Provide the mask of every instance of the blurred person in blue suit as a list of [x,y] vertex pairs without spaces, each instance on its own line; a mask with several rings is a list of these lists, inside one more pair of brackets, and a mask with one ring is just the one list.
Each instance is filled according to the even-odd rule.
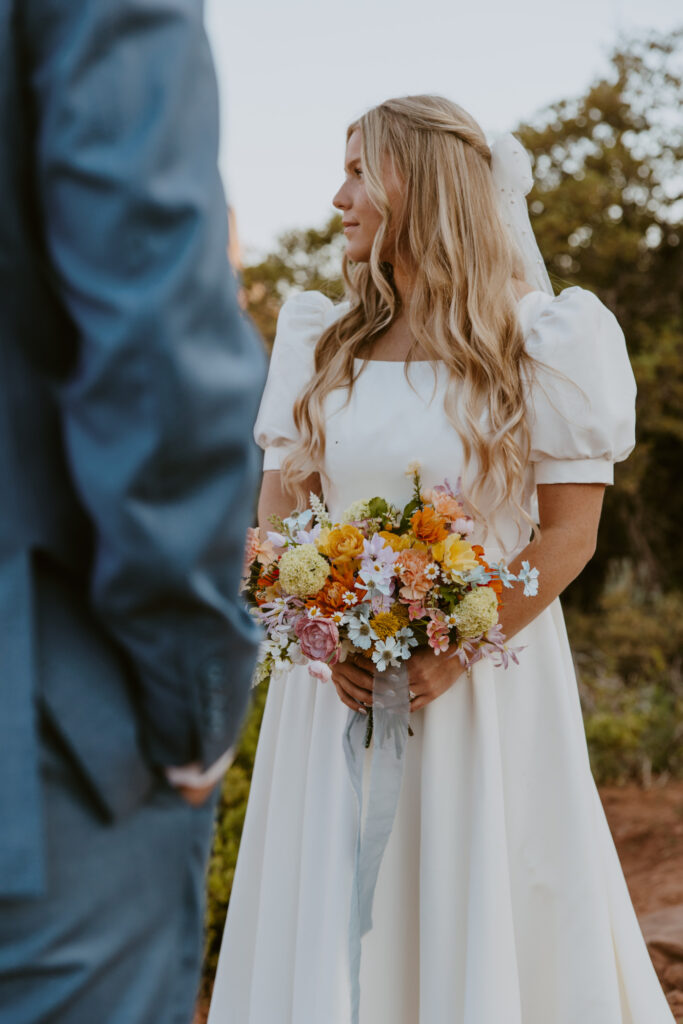
[[190,1021],[200,966],[204,876],[217,790],[245,709],[260,633],[238,596],[246,530],[253,514],[261,460],[251,434],[266,374],[263,345],[240,311],[227,258],[227,215],[217,168],[217,93],[200,0],[0,0],[0,476],[3,496],[0,505],[0,1020],[13,1024],[183,1024]]

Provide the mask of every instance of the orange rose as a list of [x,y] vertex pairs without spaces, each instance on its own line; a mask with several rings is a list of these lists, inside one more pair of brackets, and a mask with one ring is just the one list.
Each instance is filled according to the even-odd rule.
[[347,607],[343,597],[348,588],[344,584],[336,581],[326,583],[321,591],[313,598],[306,601],[307,607],[316,607],[320,609],[326,617],[332,618],[335,612],[345,611]]
[[338,562],[353,559],[362,555],[363,550],[364,534],[356,527],[349,524],[343,524],[331,530],[325,540],[323,552],[332,560]]
[[428,507],[421,510],[417,510],[411,518],[411,525],[416,538],[430,544],[435,544],[445,539],[448,535],[449,531],[442,516],[441,516],[432,509]]

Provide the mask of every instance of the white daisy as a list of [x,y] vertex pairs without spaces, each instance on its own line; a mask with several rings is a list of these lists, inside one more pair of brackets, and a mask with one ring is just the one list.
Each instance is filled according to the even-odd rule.
[[355,646],[365,650],[369,649],[373,641],[377,639],[377,636],[369,622],[364,616],[356,616],[348,622],[348,638]]
[[375,644],[372,655],[372,659],[379,671],[383,671],[390,666],[398,666],[400,663],[400,648],[394,636],[388,637],[383,641],[379,639]]

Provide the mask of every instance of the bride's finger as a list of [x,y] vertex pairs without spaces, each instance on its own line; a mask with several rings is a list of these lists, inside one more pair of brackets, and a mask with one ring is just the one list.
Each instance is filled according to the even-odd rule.
[[351,678],[362,687],[368,687],[372,688],[373,670],[372,662],[367,659],[351,657],[343,661],[338,663],[339,667],[348,670]]
[[359,669],[354,670],[353,665],[349,666],[346,662],[336,664],[336,669],[340,678],[348,680],[349,684],[371,695],[373,691],[373,677]]
[[349,697],[341,686],[333,680],[336,689],[339,697],[342,702],[353,711],[359,711],[364,714],[367,713],[365,709]]
[[371,704],[373,697],[372,690],[367,690],[357,685],[340,671],[335,678],[335,682],[342,687],[347,694],[359,704]]

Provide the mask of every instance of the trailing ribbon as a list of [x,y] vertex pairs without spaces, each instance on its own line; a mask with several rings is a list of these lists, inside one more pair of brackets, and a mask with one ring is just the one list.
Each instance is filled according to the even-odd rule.
[[409,729],[410,709],[408,674],[405,662],[401,662],[399,667],[375,671],[373,679],[373,734],[367,816],[363,830],[363,771],[367,717],[359,712],[350,712],[343,742],[347,765],[358,803],[358,824],[349,931],[349,941],[352,1024],[359,1024],[361,939],[372,928],[372,905],[380,866],[392,829],[398,804],[403,774],[405,747]]

